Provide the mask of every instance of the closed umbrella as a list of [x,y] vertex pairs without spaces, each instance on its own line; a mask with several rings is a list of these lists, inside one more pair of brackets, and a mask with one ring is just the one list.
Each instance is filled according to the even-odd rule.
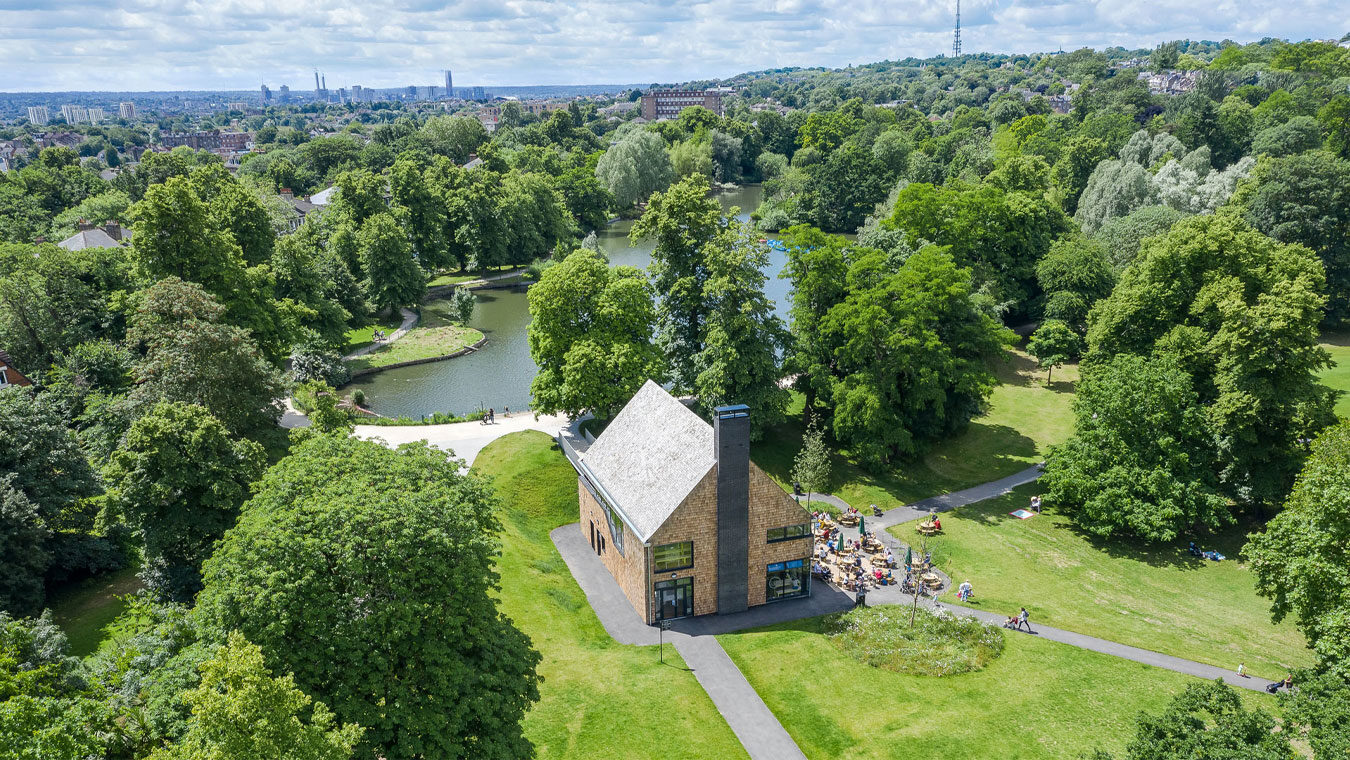
[[905,566],[907,570],[912,567],[912,548],[907,547],[906,551],[905,560]]
[[864,518],[860,516],[858,525],[860,540],[866,535],[865,524]]

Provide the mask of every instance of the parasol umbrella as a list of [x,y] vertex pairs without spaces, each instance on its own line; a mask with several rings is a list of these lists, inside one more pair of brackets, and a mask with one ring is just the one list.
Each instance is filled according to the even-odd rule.
[[866,536],[865,525],[864,517],[860,516],[859,519],[858,529],[859,531],[860,540]]
[[905,565],[907,569],[912,567],[912,548],[907,547],[906,551],[905,560]]

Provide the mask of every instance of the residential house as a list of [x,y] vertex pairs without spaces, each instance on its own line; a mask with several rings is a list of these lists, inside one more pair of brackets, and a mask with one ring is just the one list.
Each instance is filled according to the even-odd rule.
[[89,248],[114,248],[129,244],[132,235],[131,231],[123,228],[118,221],[110,221],[99,227],[81,219],[77,224],[77,230],[75,234],[58,243],[58,246],[67,250],[81,250]]
[[322,207],[322,204],[316,204],[312,202],[313,196],[309,199],[295,197],[291,189],[287,188],[282,188],[279,194],[282,200],[286,202],[293,210],[294,214],[288,221],[289,230],[293,232],[302,224],[307,215]]
[[744,405],[717,407],[710,425],[656,383],[648,381],[586,450],[571,458],[579,475],[580,529],[639,615],[648,623],[694,615],[735,613],[754,606],[811,595],[811,515],[750,459],[750,412]]
[[11,357],[2,349],[0,349],[0,389],[9,385],[20,386],[32,386],[31,381],[16,368]]

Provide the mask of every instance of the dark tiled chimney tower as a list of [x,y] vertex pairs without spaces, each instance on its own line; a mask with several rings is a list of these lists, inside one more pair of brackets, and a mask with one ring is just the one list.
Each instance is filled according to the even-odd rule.
[[714,408],[714,453],[717,464],[717,543],[718,615],[746,611],[748,604],[749,447],[750,427],[749,408],[744,405],[731,405]]

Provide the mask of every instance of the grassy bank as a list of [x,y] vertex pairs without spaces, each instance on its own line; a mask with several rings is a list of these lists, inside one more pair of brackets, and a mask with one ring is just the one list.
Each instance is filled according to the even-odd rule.
[[53,594],[48,601],[54,620],[66,631],[73,656],[85,656],[95,651],[104,638],[104,630],[126,607],[119,597],[136,592],[143,587],[134,568],[126,568],[119,571],[83,580]]
[[484,270],[475,272],[463,271],[444,273],[437,276],[428,281],[427,287],[431,288],[463,283],[488,277],[518,268],[513,265],[508,265],[497,267],[489,267]]
[[346,343],[342,352],[344,356],[371,344],[374,342],[374,331],[381,330],[390,335],[402,325],[402,318],[400,314],[396,313],[389,316],[379,318],[373,324],[363,327],[349,330],[346,335]]
[[577,476],[550,437],[536,431],[508,435],[485,447],[472,466],[474,471],[494,478],[502,506],[501,608],[531,639],[543,658],[539,667],[541,699],[525,718],[525,734],[536,746],[539,758],[744,758],[743,749],[696,680],[671,647],[665,649],[666,664],[659,664],[655,648],[618,645],[606,634],[551,541],[549,530],[577,520]]
[[415,361],[449,355],[481,340],[483,335],[480,331],[454,322],[448,315],[449,304],[444,299],[423,304],[419,322],[397,341],[386,343],[367,354],[347,362],[348,366],[353,372],[366,369],[383,367],[404,362]]
[[1350,333],[1335,334],[1322,337],[1322,346],[1331,353],[1334,366],[1322,372],[1320,377],[1323,383],[1334,389],[1345,392],[1338,401],[1336,408],[1337,415],[1343,419],[1350,419]]
[[[1026,505],[1039,486],[1032,483],[1001,498],[973,504],[943,515],[944,534],[931,543],[936,561],[957,583],[969,579],[975,590],[973,607],[1009,614],[1025,604],[1033,621],[1230,669],[1244,662],[1251,673],[1269,678],[1283,677],[1291,667],[1312,662],[1302,636],[1291,622],[1277,626],[1270,623],[1269,603],[1255,593],[1253,578],[1238,557],[1251,526],[1238,526],[1196,540],[1202,548],[1217,550],[1229,559],[1217,563],[1189,556],[1186,539],[1164,545],[1142,546],[1123,541],[1099,541],[1076,530],[1067,518],[1050,511],[1023,521],[1007,514]],[[915,540],[912,523],[891,529],[903,541]]]
[[[973,420],[965,431],[943,442],[920,460],[894,463],[880,472],[867,472],[847,451],[837,450],[834,459],[830,492],[861,508],[873,503],[887,509],[941,493],[965,488],[1013,474],[1043,459],[1051,445],[1063,442],[1073,433],[1071,405],[1078,372],[1074,364],[1056,369],[1052,385],[1045,384],[1045,375],[1028,355],[1016,352],[1008,363],[996,367],[1000,383],[993,391],[986,414]],[[787,422],[768,431],[764,441],[751,447],[754,460],[782,484],[790,486],[792,462],[802,443],[804,399],[795,393]]]
[[[719,636],[721,644],[806,755],[814,759],[910,758],[928,760],[1059,758],[1071,760],[1100,747],[1119,754],[1133,734],[1137,714],[1143,710],[1157,710],[1195,678],[1025,635],[1008,635],[1005,652],[980,672],[938,678],[906,675],[868,666],[847,655],[824,635],[826,619],[814,619]],[[1274,704],[1253,692],[1246,698]]]

